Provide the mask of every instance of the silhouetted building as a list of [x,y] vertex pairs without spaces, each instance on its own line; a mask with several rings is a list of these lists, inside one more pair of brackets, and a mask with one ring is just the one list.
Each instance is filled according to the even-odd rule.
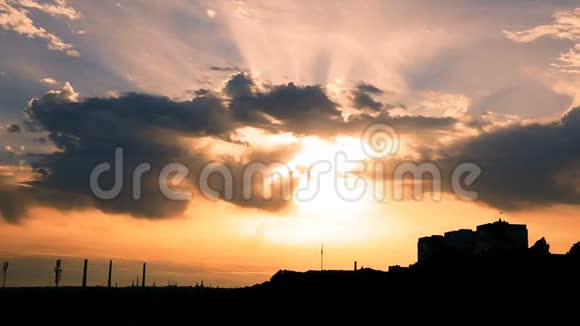
[[528,247],[528,237],[526,225],[511,224],[501,219],[495,222],[478,226],[475,232],[468,229],[463,229],[446,232],[444,236],[436,235],[419,238],[418,243],[418,261],[429,261],[453,258],[487,255],[517,254],[525,251]]
[[461,229],[459,230],[446,232],[444,235],[445,245],[446,254],[449,256],[460,257],[470,256],[474,254],[475,240],[475,234],[472,230],[466,229]]
[[445,240],[443,236],[439,235],[434,235],[432,236],[419,238],[418,243],[418,257],[419,261],[424,261],[435,260],[443,258],[446,252],[445,247]]
[[518,224],[509,224],[508,222],[500,220],[495,222],[478,226],[476,230],[476,236],[475,255],[502,254],[506,254],[522,252],[528,248],[528,234],[526,225]]

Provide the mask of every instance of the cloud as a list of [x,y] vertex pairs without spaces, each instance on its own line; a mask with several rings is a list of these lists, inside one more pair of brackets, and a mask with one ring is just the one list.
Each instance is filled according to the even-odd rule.
[[225,94],[233,98],[248,97],[252,96],[254,92],[253,89],[256,86],[252,78],[246,72],[242,72],[237,74],[232,75],[226,83],[224,90]]
[[[505,211],[519,211],[558,205],[580,205],[580,151],[578,147],[580,140],[580,106],[570,110],[558,120],[550,123],[537,123],[529,124],[513,123],[500,127],[488,129],[489,130],[439,148],[423,148],[418,157],[410,159],[399,156],[390,156],[381,160],[387,182],[393,181],[393,173],[400,164],[409,162],[414,164],[431,163],[437,166],[441,174],[442,190],[454,196],[450,182],[454,169],[463,163],[473,163],[480,167],[482,172],[474,184],[470,185],[468,190],[478,192],[478,197],[476,202]],[[430,190],[431,177],[427,173],[414,182],[424,182],[423,189]],[[407,198],[412,198],[413,190],[410,183],[403,183]],[[371,168],[367,175],[371,177],[376,177]],[[375,162],[370,161],[369,167],[374,166]]]
[[[193,201],[173,201],[164,197],[159,188],[158,177],[163,166],[175,162],[185,164],[191,173],[178,187],[199,194],[197,179],[203,166],[209,162],[220,162],[229,166],[234,176],[234,192],[232,198],[227,198],[222,180],[211,177],[210,184],[222,199],[239,206],[279,211],[292,203],[275,189],[273,198],[268,200],[256,195],[252,200],[244,200],[241,180],[244,167],[251,162],[289,162],[300,149],[299,144],[288,143],[269,147],[263,145],[263,137],[252,139],[241,137],[240,130],[244,128],[259,128],[267,135],[288,134],[329,138],[344,135],[359,136],[370,124],[386,124],[393,127],[406,141],[407,146],[414,146],[423,159],[435,162],[447,171],[460,162],[471,161],[480,164],[484,172],[477,186],[484,202],[502,209],[515,209],[537,205],[578,202],[578,170],[580,159],[577,145],[580,140],[580,109],[572,109],[559,121],[549,124],[522,125],[514,121],[504,125],[502,116],[492,114],[476,119],[453,116],[422,116],[416,115],[394,116],[386,108],[368,113],[362,112],[345,116],[340,104],[332,100],[325,89],[319,85],[277,84],[262,84],[254,80],[250,73],[242,72],[229,77],[222,91],[194,91],[192,100],[180,101],[157,95],[130,93],[104,98],[81,98],[69,82],[62,89],[50,91],[40,98],[31,100],[26,108],[27,124],[47,135],[48,141],[58,149],[50,153],[6,153],[6,162],[15,162],[17,155],[30,163],[32,178],[17,183],[0,181],[0,212],[9,221],[18,221],[30,207],[42,205],[63,209],[97,209],[110,213],[122,213],[144,218],[163,218],[180,215],[189,207],[195,210],[195,195]],[[117,147],[124,149],[123,179],[125,187],[114,200],[100,200],[92,194],[87,179],[94,166],[103,162],[112,162]],[[142,199],[136,202],[132,196],[133,170],[143,162],[150,163],[153,169],[142,176]],[[114,173],[105,173],[99,181],[105,190],[114,184]],[[261,193],[260,180],[253,180],[252,192]],[[364,86],[361,91],[378,94],[379,90]],[[467,138],[462,136],[466,128],[472,131]],[[448,137],[456,137],[454,142],[443,142]]]
[[415,109],[417,111],[424,115],[429,116],[458,117],[465,116],[467,113],[471,105],[471,100],[463,94],[455,94],[432,91],[427,91],[422,94],[423,99],[418,104]]
[[43,39],[48,42],[47,48],[54,51],[59,51],[63,52],[69,56],[76,57],[80,55],[78,51],[74,50],[72,45],[63,41],[62,39],[46,30],[42,27],[36,25],[34,21],[30,18],[27,8],[34,8],[53,15],[61,15],[70,19],[76,19],[78,14],[65,1],[59,0],[52,4],[39,4],[35,1],[27,0],[16,1],[0,0],[0,28],[6,29],[28,37]]
[[[182,214],[191,202],[167,200],[159,190],[158,177],[162,168],[171,162],[180,162],[190,169],[190,177],[179,186],[198,193],[196,180],[203,165],[212,161],[225,163],[233,171],[235,191],[232,198],[226,198],[221,180],[211,180],[212,188],[219,191],[221,198],[239,206],[270,210],[279,210],[289,205],[291,200],[282,196],[279,185],[274,187],[272,200],[254,195],[250,201],[242,198],[242,169],[250,162],[288,162],[301,147],[295,144],[266,148],[239,139],[238,129],[248,127],[260,128],[274,134],[283,133],[332,137],[349,133],[359,134],[369,123],[380,122],[391,123],[403,132],[421,130],[425,132],[449,128],[455,120],[423,117],[390,117],[387,112],[372,116],[364,114],[345,120],[338,104],[329,97],[325,89],[317,85],[297,85],[293,83],[274,85],[258,85],[248,73],[240,73],[229,77],[221,94],[205,90],[194,93],[193,99],[186,101],[176,101],[167,97],[132,93],[106,98],[81,98],[69,82],[65,83],[62,89],[49,91],[44,96],[30,101],[26,110],[29,129],[44,132],[57,151],[47,154],[20,154],[29,161],[37,178],[18,185],[2,188],[0,199],[0,211],[8,220],[17,221],[31,206],[44,205],[61,209],[85,209],[94,208],[111,213],[124,213],[147,218],[163,218]],[[142,200],[136,202],[132,197],[132,187],[125,186],[119,196],[112,200],[98,200],[91,192],[87,179],[94,166],[103,162],[112,162],[116,147],[123,147],[125,162],[123,170],[125,185],[131,185],[134,168],[145,161],[151,164],[153,170],[142,177]],[[206,146],[195,145],[202,139],[212,139],[211,143],[224,143],[220,146],[238,148],[241,153],[234,155],[225,150],[217,153]],[[109,189],[114,182],[113,173],[107,173],[100,180],[103,189]],[[252,192],[261,194],[261,180],[253,180]]]
[[559,58],[560,63],[556,64],[557,63],[551,64],[558,68],[560,72],[574,73],[575,74],[580,73],[580,43],[578,43],[566,52],[561,54]]
[[208,67],[208,69],[212,71],[229,72],[235,72],[235,73],[243,71],[244,70],[235,65],[227,66],[218,66],[213,65]]
[[580,7],[573,10],[562,10],[554,12],[553,16],[554,20],[549,24],[541,25],[522,31],[514,32],[504,31],[505,36],[509,39],[521,43],[526,43],[534,41],[542,37],[550,37],[558,39],[576,41],[580,40]]
[[77,102],[81,94],[76,93],[70,82],[66,82],[61,90],[52,90],[48,92],[40,99],[33,99],[31,104],[42,103],[51,103],[60,104],[72,102]]
[[48,77],[46,78],[44,78],[40,79],[40,82],[47,85],[53,85],[58,84],[58,81],[52,78]]
[[[221,157],[212,156],[204,147],[196,148],[196,139],[209,138],[242,147],[232,137],[239,123],[229,114],[224,101],[212,94],[206,93],[189,101],[174,101],[169,98],[142,94],[124,94],[114,98],[95,98],[81,99],[70,84],[66,83],[62,90],[50,91],[40,98],[31,100],[26,111],[30,123],[37,130],[48,133],[48,139],[59,149],[55,153],[28,155],[36,178],[20,184],[0,188],[0,211],[7,220],[16,221],[32,206],[43,205],[60,209],[81,209],[96,208],[107,213],[124,213],[147,218],[163,218],[182,214],[189,205],[188,201],[168,200],[160,191],[158,178],[162,168],[173,162],[178,162],[187,166],[191,170],[190,179],[178,185],[195,193],[197,188],[196,180],[202,167],[210,161],[219,161],[229,166],[234,175],[236,188],[233,198],[226,199],[236,205],[266,209],[280,209],[290,202],[279,193],[269,200],[257,195],[250,200],[243,200],[241,182],[243,168],[248,162],[273,160],[277,161],[288,160],[298,149],[294,146],[273,149],[250,149],[239,158],[225,154]],[[132,185],[133,172],[138,165],[145,162],[151,164],[153,170],[142,177],[142,200],[134,201],[131,186],[125,186],[119,196],[112,200],[100,200],[92,195],[87,178],[98,163],[113,161],[113,154],[118,146],[124,150],[123,178],[125,185]],[[114,182],[114,175],[110,173],[101,176],[100,183],[104,189],[110,188]],[[213,189],[219,190],[224,185],[212,180]],[[259,187],[253,187],[252,191],[259,191]],[[221,196],[226,197],[222,189]]]
[[363,82],[361,82],[357,84],[356,89],[357,91],[375,95],[382,95],[384,92],[382,90],[371,84]]
[[356,85],[356,88],[352,92],[353,99],[353,104],[356,108],[361,109],[367,108],[373,111],[379,111],[383,108],[383,104],[373,98],[373,96],[378,95],[382,95],[383,91],[376,87],[370,84],[364,83],[360,83]]
[[445,157],[434,162],[449,173],[460,162],[473,162],[480,166],[483,172],[473,189],[478,191],[481,201],[503,210],[517,210],[559,204],[580,205],[580,151],[578,145],[580,141],[580,107],[569,110],[559,121],[543,124],[513,125],[487,132],[463,142],[445,149]]
[[[554,20],[549,24],[541,25],[522,31],[516,32],[504,31],[505,36],[511,40],[520,43],[526,43],[531,42],[543,37],[550,37],[555,39],[575,41],[580,41],[580,7],[572,10],[562,10],[554,12],[553,17]],[[558,59],[560,63],[553,63],[552,65],[558,68],[560,72],[573,73],[580,73],[580,43],[577,43],[566,52],[562,53]]]
[[74,20],[78,19],[82,16],[77,10],[68,4],[67,0],[55,0],[51,3],[39,3],[33,0],[17,0],[16,3],[22,7],[36,9],[51,15],[58,15],[63,16],[69,19]]

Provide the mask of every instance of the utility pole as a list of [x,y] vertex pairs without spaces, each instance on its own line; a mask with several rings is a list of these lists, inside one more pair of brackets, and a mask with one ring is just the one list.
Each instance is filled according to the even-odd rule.
[[146,263],[143,263],[142,281],[142,287],[145,287],[146,285]]
[[55,287],[57,287],[58,288],[60,280],[61,280],[62,268],[62,264],[61,259],[59,259],[56,261],[56,265],[54,269],[55,275]]
[[111,259],[109,263],[108,277],[108,281],[107,285],[109,289],[111,287],[112,275],[112,261]]
[[88,261],[86,258],[84,261],[83,273],[82,286],[82,287],[86,287],[87,279],[87,277]]
[[321,253],[320,251],[321,255],[321,271],[325,270],[323,268],[323,252],[324,254],[323,249],[323,242],[321,245]]
[[7,271],[9,264],[8,262],[4,262],[3,265],[3,288],[7,287],[6,286]]

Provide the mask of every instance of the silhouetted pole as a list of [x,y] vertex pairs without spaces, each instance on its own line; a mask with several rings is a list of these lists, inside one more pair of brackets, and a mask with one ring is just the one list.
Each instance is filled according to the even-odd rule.
[[143,264],[142,281],[142,287],[145,287],[146,285],[146,263]]
[[61,262],[61,258],[56,261],[56,265],[54,269],[55,275],[55,287],[57,287],[58,288],[61,277],[62,270],[61,266],[62,266]]
[[112,275],[112,260],[110,260],[109,265],[108,276],[108,280],[107,285],[109,289],[111,287]]
[[357,271],[357,261],[354,261],[354,271]]
[[7,287],[6,286],[7,272],[7,271],[9,264],[8,262],[4,262],[3,265],[3,288]]
[[321,271],[323,271],[323,242],[321,245]]
[[84,261],[83,273],[82,286],[82,287],[86,287],[87,277],[87,273],[88,261],[86,258]]

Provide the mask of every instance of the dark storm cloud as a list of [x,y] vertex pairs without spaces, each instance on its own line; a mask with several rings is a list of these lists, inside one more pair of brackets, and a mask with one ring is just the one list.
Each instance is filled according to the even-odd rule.
[[325,135],[331,132],[335,135],[339,133],[341,125],[344,121],[338,106],[327,94],[324,88],[318,85],[311,85],[303,86],[292,83],[268,86],[265,90],[255,90],[255,83],[248,74],[241,73],[231,76],[226,84],[224,92],[232,98],[229,104],[232,113],[236,118],[244,123],[271,130],[289,131],[298,134],[310,134]]
[[252,78],[248,75],[244,73],[240,73],[232,76],[230,78],[226,83],[224,90],[226,95],[232,98],[251,97],[253,94],[253,88],[256,86]]
[[[64,95],[56,92],[31,102],[27,110],[31,122],[39,129],[49,133],[49,138],[62,152],[37,157],[31,165],[38,171],[45,171],[45,176],[36,181],[26,183],[34,190],[43,189],[43,193],[30,190],[18,190],[25,193],[23,207],[30,202],[54,202],[56,207],[61,202],[69,201],[72,208],[96,207],[103,211],[113,213],[127,213],[144,217],[161,217],[177,215],[185,209],[187,202],[167,200],[159,190],[158,177],[162,168],[171,162],[182,162],[187,165],[204,160],[185,151],[176,140],[178,136],[192,136],[209,135],[226,139],[230,131],[225,108],[219,99],[212,97],[197,97],[191,101],[175,102],[168,98],[139,94],[127,94],[118,98],[93,98],[78,102],[63,100]],[[125,185],[119,196],[112,200],[100,200],[92,195],[88,178],[93,168],[101,162],[113,162],[116,147],[124,148],[123,180]],[[136,167],[143,162],[151,163],[152,171],[143,175],[142,200],[134,201],[132,195],[132,174]],[[100,180],[103,189],[110,189],[114,182],[114,173],[105,173]],[[40,194],[53,193],[52,200],[44,200]],[[12,204],[3,202],[3,212],[15,216],[4,208]],[[71,203],[79,203],[78,207]]]
[[[47,132],[49,140],[61,150],[55,153],[28,157],[36,173],[35,180],[13,185],[0,179],[0,212],[8,221],[16,221],[31,207],[40,205],[62,209],[75,209],[96,208],[107,213],[127,213],[138,217],[157,218],[179,215],[186,209],[188,202],[167,199],[159,189],[159,176],[162,168],[170,163],[177,162],[188,167],[190,174],[185,186],[195,194],[197,185],[196,180],[203,165],[218,158],[209,156],[202,150],[192,151],[177,140],[181,137],[208,136],[232,142],[231,136],[241,122],[234,119],[222,99],[212,95],[197,96],[190,101],[177,102],[165,97],[137,94],[127,94],[114,98],[89,98],[80,102],[71,86],[67,85],[62,91],[51,91],[41,98],[31,101],[26,112],[30,119],[26,122],[37,130]],[[123,177],[124,186],[120,194],[112,200],[100,200],[93,195],[89,182],[90,173],[97,164],[104,162],[114,163],[115,148],[122,148],[124,152]],[[289,202],[275,193],[272,199],[265,200],[261,197],[246,201],[240,196],[241,186],[229,201],[239,205],[268,209],[280,209]],[[138,165],[145,162],[151,164],[152,170],[142,175],[141,200],[134,200],[132,191],[133,173]],[[246,162],[260,157],[251,157],[244,160],[226,157],[219,159],[230,166],[235,178],[234,185],[241,185],[241,174]],[[297,150],[294,146],[270,151],[263,155],[264,162],[285,160]],[[99,180],[102,189],[112,189],[115,174],[109,172],[103,174]]]
[[480,194],[480,199],[489,204],[504,210],[521,209],[529,207],[556,204],[580,204],[580,106],[571,110],[559,121],[549,124],[536,124],[511,127],[482,135],[448,150],[451,155],[440,162],[442,166],[451,167],[461,161],[472,161],[479,165],[483,171],[476,187]]
[[[434,131],[451,130],[458,121],[452,118],[447,118],[415,116],[396,117],[390,116],[387,110],[393,106],[387,105],[378,112],[371,114],[362,113],[350,116],[347,120],[343,119],[341,108],[328,94],[325,88],[319,85],[297,85],[293,83],[268,86],[264,89],[258,89],[255,82],[248,73],[240,73],[231,76],[225,85],[224,93],[231,98],[228,102],[230,112],[237,123],[263,128],[272,131],[281,131],[292,132],[299,135],[314,135],[322,137],[333,137],[339,135],[350,134],[358,136],[367,127],[372,124],[382,123],[390,125],[402,133],[413,132],[418,129],[425,133],[429,133]],[[380,91],[369,84],[362,84],[362,89],[376,93]]]
[[[458,144],[424,152],[422,158],[411,162],[417,164],[425,162],[433,163],[439,167],[443,180],[443,191],[452,192],[450,177],[456,167],[465,162],[477,164],[483,171],[474,184],[468,187],[470,191],[478,191],[478,201],[501,210],[519,210],[561,204],[580,205],[580,140],[580,107],[572,109],[559,120],[548,124],[517,125],[480,134]],[[392,180],[392,173],[402,161],[392,157],[383,162],[385,166],[384,170],[391,173],[385,177]],[[429,175],[424,175],[425,189],[429,189]],[[419,124],[412,128],[420,129]]]
[[279,85],[271,87],[267,92],[258,94],[257,101],[260,110],[264,113],[283,123],[283,127],[290,131],[300,134],[317,134],[321,131],[320,127],[326,128],[342,122],[343,120],[337,104],[330,99],[323,88],[319,86],[298,86],[292,83],[284,85]]
[[349,134],[353,136],[361,136],[364,130],[370,126],[376,124],[383,124],[392,127],[401,138],[410,140],[409,145],[413,144],[420,145],[436,145],[442,136],[452,134],[459,131],[458,127],[460,122],[456,118],[448,117],[403,116],[392,116],[387,109],[384,109],[377,114],[372,115],[364,113],[349,116],[345,123],[341,127],[344,134]]
[[382,103],[374,99],[373,95],[374,96],[383,94],[383,91],[371,84],[360,82],[362,83],[357,84],[355,88],[352,92],[353,99],[352,97],[353,104],[356,108],[361,109],[367,108],[374,111],[380,111],[383,107]]
[[10,133],[16,133],[21,132],[21,128],[20,125],[12,123],[5,125],[5,127],[6,131]]

